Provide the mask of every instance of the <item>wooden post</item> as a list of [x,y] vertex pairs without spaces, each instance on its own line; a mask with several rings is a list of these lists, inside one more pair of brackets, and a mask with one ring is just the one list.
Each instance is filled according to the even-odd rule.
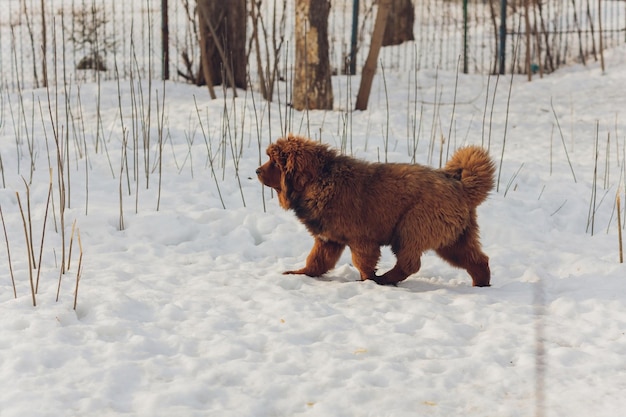
[[464,29],[463,34],[463,73],[468,75],[468,0],[463,0],[463,27]]
[[500,27],[500,37],[499,60],[499,74],[505,74],[505,67],[506,45],[506,30],[507,4],[507,0],[501,0],[501,7],[500,20],[501,18]]
[[379,52],[381,47],[391,0],[380,0],[372,37],[369,53],[362,71],[362,76],[355,106],[355,110],[366,110],[367,108],[371,87],[376,70]]
[[356,50],[357,46],[358,26],[359,4],[359,0],[353,0],[353,8],[352,25],[351,42],[351,46],[349,66],[349,75],[356,75]]
[[526,51],[525,66],[527,74],[528,81],[532,81],[531,60],[531,33],[529,13],[529,0],[524,0],[524,18],[525,22],[526,42]]
[[168,0],[161,0],[161,15],[162,19],[161,24],[162,46],[162,80],[169,80],[169,36],[168,13]]
[[209,64],[211,68],[201,68],[201,74],[205,76],[211,75],[211,80],[204,80],[200,77],[198,84],[206,83],[216,85],[225,83],[231,87],[245,89],[247,85],[246,28],[247,13],[246,8],[246,0],[196,0],[200,43],[201,63],[202,67]]
[[605,71],[605,67],[603,51],[603,36],[602,15],[602,9],[601,0],[598,0],[598,9],[599,31],[599,44],[600,56],[602,72],[604,73]]
[[43,87],[48,87],[47,72],[47,34],[46,30],[45,7],[44,0],[41,0],[41,5],[42,27],[42,67]]

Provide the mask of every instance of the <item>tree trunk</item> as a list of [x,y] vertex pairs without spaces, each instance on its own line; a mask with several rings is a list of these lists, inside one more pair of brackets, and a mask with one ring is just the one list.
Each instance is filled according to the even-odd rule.
[[367,108],[371,87],[376,70],[379,52],[381,47],[387,21],[391,0],[379,0],[378,9],[371,41],[369,53],[363,68],[361,80],[355,106],[355,110],[366,110]]
[[200,43],[201,47],[201,66],[198,84],[218,85],[225,81],[229,87],[246,89],[247,81],[246,73],[247,69],[246,54],[246,24],[247,20],[246,7],[246,0],[197,0],[198,10]]
[[382,46],[400,45],[404,42],[414,40],[413,28],[415,19],[415,14],[414,7],[411,0],[392,0],[391,2],[382,43]]
[[331,72],[329,60],[328,27],[328,18],[330,10],[330,0],[296,0],[296,17],[295,21],[296,41],[296,50],[293,95],[293,107],[298,110],[309,109],[333,109],[333,96],[331,80]]

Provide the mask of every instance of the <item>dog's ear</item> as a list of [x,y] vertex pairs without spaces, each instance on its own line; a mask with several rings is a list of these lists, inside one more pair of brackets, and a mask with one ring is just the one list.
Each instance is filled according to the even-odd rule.
[[288,154],[287,157],[285,171],[285,180],[289,182],[294,190],[298,192],[303,191],[310,177],[307,167],[306,161],[300,153],[296,151]]
[[308,142],[301,143],[287,154],[287,159],[285,173],[285,177],[290,181],[291,185],[295,191],[300,192],[304,191],[308,184],[313,180],[319,176],[320,159],[319,150],[315,144]]
[[281,174],[280,183],[281,181],[281,189],[285,191],[290,190],[302,191],[304,184],[301,174],[302,164],[300,163],[299,148],[297,141],[289,137],[287,138],[281,138],[268,146],[267,153],[271,161],[275,163],[279,169]]
[[284,189],[288,189],[298,192],[302,192],[310,181],[317,177],[323,152],[326,148],[312,141],[289,134],[287,137],[278,139],[276,142],[268,147],[268,154],[280,168],[282,174],[281,182],[283,182]]
[[294,175],[296,172],[301,170],[301,159],[299,155],[305,142],[297,137],[290,134],[286,138],[282,138],[277,141],[283,152],[285,159],[285,164],[284,166],[285,174]]
[[278,165],[281,171],[284,173],[287,160],[286,155],[282,152],[279,144],[273,143],[268,146],[266,152],[268,156],[274,163]]

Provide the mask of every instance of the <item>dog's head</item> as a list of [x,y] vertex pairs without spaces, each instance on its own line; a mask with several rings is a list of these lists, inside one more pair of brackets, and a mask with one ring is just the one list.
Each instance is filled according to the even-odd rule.
[[267,148],[268,161],[255,170],[261,183],[276,190],[281,206],[286,209],[292,208],[292,203],[300,198],[310,183],[319,176],[330,151],[327,146],[307,139],[289,134],[286,138],[281,138]]

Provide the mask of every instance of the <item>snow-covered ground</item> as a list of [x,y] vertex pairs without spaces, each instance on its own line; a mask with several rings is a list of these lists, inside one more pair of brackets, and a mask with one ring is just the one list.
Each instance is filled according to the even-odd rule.
[[[350,113],[359,79],[334,78],[336,112],[297,113],[239,90],[238,97],[210,101],[204,88],[166,83],[162,152],[158,141],[163,84],[153,83],[149,150],[144,152],[140,116],[148,111],[148,86],[120,82],[122,120],[116,82],[102,83],[98,118],[97,85],[72,86],[68,100],[41,90],[3,96],[0,107],[1,205],[11,258],[0,233],[0,416],[318,416],[328,417],[380,416],[618,416],[626,407],[626,266],[619,263],[616,194],[620,189],[623,215],[626,129],[626,47],[606,52],[606,74],[595,64],[568,68],[531,83],[515,77],[509,96],[510,76],[458,75],[441,71],[384,75],[376,78],[368,112]],[[482,241],[493,272],[491,288],[472,288],[469,277],[427,253],[422,270],[394,288],[359,281],[347,250],[335,269],[320,279],[280,274],[303,264],[313,241],[292,213],[281,210],[275,197],[258,183],[253,170],[265,159],[264,149],[286,124],[294,132],[315,137],[367,160],[411,161],[415,145],[417,163],[439,165],[440,137],[446,137],[441,158],[465,143],[488,145],[499,169],[499,187],[479,209]],[[69,271],[62,277],[59,302],[55,301],[62,257],[58,183],[53,124],[69,155],[65,173],[69,204],[65,212],[66,248],[76,221]],[[26,213],[29,191],[35,259],[39,256],[51,167],[53,194],[46,225],[37,306],[32,305],[24,229],[16,192]],[[79,255],[78,234],[83,251],[77,309],[73,305]],[[386,249],[379,269],[391,268],[394,256]],[[17,298],[13,297],[10,268],[16,281]],[[101,130],[96,153],[96,131]]]

